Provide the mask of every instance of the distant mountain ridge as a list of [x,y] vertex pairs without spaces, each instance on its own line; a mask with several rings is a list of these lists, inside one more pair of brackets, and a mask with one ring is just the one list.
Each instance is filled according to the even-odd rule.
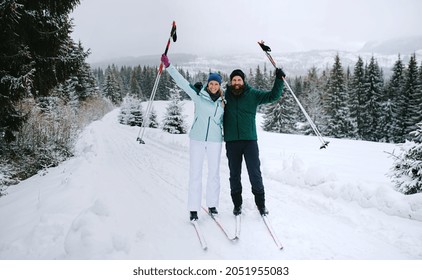
[[[297,76],[306,75],[309,69],[316,67],[320,72],[326,69],[330,69],[334,62],[335,55],[339,54],[343,68],[350,67],[352,72],[359,56],[368,64],[373,55],[386,75],[388,76],[394,64],[397,60],[399,55],[406,65],[414,52],[420,65],[422,58],[422,37],[406,39],[392,40],[381,43],[370,42],[357,52],[353,52],[333,50],[318,50],[303,52],[280,53],[276,52],[271,53],[278,66],[282,66],[288,76]],[[169,55],[171,63],[193,73],[200,71],[204,72],[215,71],[219,71],[229,74],[233,70],[239,68],[243,70],[247,75],[251,68],[254,72],[258,64],[262,67],[266,66],[268,71],[272,70],[272,66],[262,51],[257,50],[257,52],[252,54],[216,55],[203,56],[205,55],[185,54],[181,53]],[[123,66],[154,65],[158,66],[160,62],[160,54],[143,56],[118,58],[91,64],[93,68],[99,67],[104,69],[109,65]]]
[[406,37],[397,39],[393,39],[385,41],[380,42],[374,41],[367,42],[358,52],[370,52],[382,54],[395,54],[399,53],[404,55],[409,54],[422,50],[422,36],[418,36],[414,37]]

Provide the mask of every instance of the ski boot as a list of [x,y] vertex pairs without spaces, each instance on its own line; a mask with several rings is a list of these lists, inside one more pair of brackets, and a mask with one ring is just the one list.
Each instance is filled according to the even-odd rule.
[[261,216],[265,216],[269,214],[269,212],[265,206],[262,207],[258,209]]
[[198,218],[197,211],[190,211],[190,221],[194,221],[198,220]]
[[218,215],[218,211],[217,211],[216,207],[209,207],[208,210],[209,215],[211,216]]
[[240,215],[242,211],[242,209],[241,205],[239,206],[235,206],[233,210],[233,214],[236,216]]

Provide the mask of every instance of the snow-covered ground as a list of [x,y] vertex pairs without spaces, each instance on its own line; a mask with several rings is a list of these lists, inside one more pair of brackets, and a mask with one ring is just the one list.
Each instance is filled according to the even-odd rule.
[[[193,227],[189,222],[186,206],[188,179],[188,135],[169,135],[159,129],[148,129],[145,134],[145,146],[135,141],[140,128],[121,125],[117,122],[118,108],[101,119],[91,124],[83,131],[77,144],[75,157],[7,189],[8,195],[0,198],[0,260],[46,259],[185,260],[422,260],[422,194],[405,196],[393,190],[392,184],[386,174],[393,163],[388,154],[395,149],[395,145],[360,141],[331,139],[327,149],[320,150],[318,139],[312,136],[286,135],[259,131],[260,153],[270,219],[274,229],[285,249],[277,250],[254,205],[246,170],[243,171],[244,203],[241,236],[237,242],[230,242],[206,213],[200,213],[200,224],[208,244],[208,251],[202,251]],[[230,231],[235,231],[229,188],[227,160],[223,149],[221,167],[221,197],[219,210],[222,221]],[[192,120],[193,104],[185,100],[184,110],[189,124]],[[159,118],[163,115],[166,102],[154,102]]]

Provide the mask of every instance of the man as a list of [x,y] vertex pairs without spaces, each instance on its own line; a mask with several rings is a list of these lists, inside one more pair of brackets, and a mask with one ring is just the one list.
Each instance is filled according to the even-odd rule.
[[257,107],[261,104],[270,103],[274,102],[280,98],[284,87],[284,79],[285,75],[282,69],[277,68],[274,85],[271,91],[265,91],[254,89],[245,82],[245,76],[242,70],[238,69],[234,70],[230,76],[230,83],[225,94],[227,102],[224,115],[224,140],[226,143],[226,152],[228,160],[230,172],[230,179],[231,195],[234,206],[233,215],[240,215],[242,207],[242,190],[241,177],[242,159],[245,159],[249,177],[255,199],[255,203],[261,215],[266,215],[269,213],[265,205],[265,192],[260,168],[259,151],[257,142],[256,121],[256,115]]

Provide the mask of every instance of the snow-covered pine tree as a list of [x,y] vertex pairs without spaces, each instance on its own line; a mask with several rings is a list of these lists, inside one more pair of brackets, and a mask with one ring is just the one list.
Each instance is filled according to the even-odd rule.
[[365,70],[364,63],[361,57],[359,56],[353,70],[353,74],[351,78],[350,85],[348,90],[349,94],[349,104],[351,121],[354,125],[355,129],[355,133],[354,134],[357,139],[362,139],[362,127],[364,122],[363,117],[362,109],[364,105],[365,95]]
[[79,72],[72,76],[62,84],[58,85],[64,88],[62,91],[58,91],[60,97],[64,100],[67,105],[68,101],[74,109],[78,108],[80,102],[86,101],[90,98],[98,97],[100,94],[99,90],[96,84],[96,80],[92,71],[89,64],[85,61],[89,54],[85,52],[80,42],[79,44],[74,46],[72,51],[72,55],[76,61],[78,61],[80,68]]
[[122,92],[127,94],[130,90],[131,75],[133,71],[132,72],[132,67],[128,66],[122,66],[118,72],[116,73],[120,78]]
[[421,91],[422,91],[422,62],[421,60],[421,64],[419,68],[418,85],[418,90]]
[[122,103],[120,107],[120,111],[118,116],[118,120],[120,124],[127,125],[128,123],[129,114],[130,110],[129,102],[127,102],[126,98],[124,98]]
[[[175,84],[174,80],[171,78],[167,71],[163,71],[160,78],[160,82],[158,84],[155,100],[169,100],[169,98],[170,94],[169,89],[174,88]],[[181,95],[180,98],[182,98]]]
[[[321,83],[318,77],[317,68],[313,66],[308,72],[307,76],[304,78],[303,87],[303,91],[302,104],[308,114],[320,131],[323,126],[323,117],[324,113],[322,105],[322,100],[323,92]],[[303,133],[309,135],[314,133],[313,129],[307,121],[304,121],[300,129]],[[301,112],[298,114],[302,114]]]
[[158,120],[157,119],[158,117],[156,112],[153,106],[151,109],[151,111],[149,115],[148,127],[153,128],[158,128],[159,126]]
[[102,87],[105,81],[105,79],[104,72],[102,68],[95,68],[97,69],[93,69],[93,74],[96,80],[96,83],[100,91],[101,93],[102,91]]
[[174,134],[186,134],[186,126],[184,118],[182,114],[182,105],[180,101],[181,97],[180,96],[181,89],[175,87],[170,89],[170,103],[168,104],[163,122],[163,130],[169,133]]
[[404,127],[403,112],[407,106],[406,101],[403,95],[404,83],[404,66],[399,54],[398,59],[394,65],[392,71],[392,75],[388,82],[386,86],[386,99],[383,105],[383,111],[388,109],[388,114],[385,115],[386,119],[385,123],[385,127],[383,130],[383,134],[386,138],[387,141],[391,141],[397,143],[404,142]]
[[150,67],[145,66],[144,65],[140,74],[140,80],[139,82],[142,89],[147,100],[149,99],[152,91],[155,77],[155,73],[154,75],[150,70]]
[[250,86],[255,88],[256,87],[255,84],[255,78],[251,67],[249,70],[249,74],[247,75],[248,79],[247,82]]
[[413,54],[410,59],[409,62],[405,77],[404,95],[408,98],[407,108],[404,123],[405,124],[404,133],[406,138],[409,138],[409,133],[416,129],[416,124],[422,121],[422,92],[420,91],[419,80],[418,68],[415,54]]
[[352,102],[351,104],[352,98],[350,97],[350,93],[352,86],[353,76],[349,65],[346,70],[345,81],[346,86],[346,90],[348,98],[347,102],[349,109],[349,113],[351,126],[350,137],[356,139],[358,138],[357,133],[357,122],[356,118],[352,117],[351,110]]
[[382,137],[380,132],[380,128],[379,121],[382,114],[381,109],[382,109],[381,105],[383,90],[383,75],[381,70],[374,56],[372,56],[369,64],[367,65],[365,73],[365,86],[364,84],[365,92],[365,98],[361,109],[362,115],[362,121],[363,121],[361,129],[363,139],[371,141],[379,141]]
[[[91,99],[92,93],[98,93],[88,65],[85,61],[88,55],[80,44],[75,44],[71,38],[72,23],[69,15],[80,1],[57,1],[5,0],[0,3],[0,73],[0,152],[14,168],[11,178],[24,179],[37,173],[40,169],[57,164],[72,155],[73,147],[77,135],[84,125],[108,112],[110,104],[99,98]],[[89,99],[89,102],[78,102]],[[4,146],[4,141],[9,143]]]
[[260,90],[268,90],[268,85],[266,81],[266,79],[258,64],[254,77],[254,87]]
[[118,105],[122,102],[122,98],[121,87],[117,79],[115,72],[109,66],[106,70],[106,76],[105,81],[103,87],[103,92],[105,97],[109,99],[113,104]]
[[[422,110],[422,62],[421,60],[421,64],[419,68],[418,74],[418,78],[417,89],[418,95],[420,99],[419,104],[421,110],[418,112],[421,112]],[[422,118],[421,114],[418,115]],[[422,122],[422,119],[421,120]]]
[[77,97],[79,101],[85,101],[90,98],[94,98],[99,96],[99,90],[94,76],[90,66],[86,61],[87,56],[88,57],[89,53],[85,52],[80,42],[75,50],[75,52],[79,59],[80,69],[76,75],[78,82],[78,87],[75,88]]
[[328,126],[327,129],[327,134],[334,137],[341,138],[348,138],[352,137],[352,126],[348,104],[349,99],[347,95],[344,72],[338,53],[335,58],[335,61],[330,73],[327,86],[327,97],[325,101],[325,108]]
[[410,133],[412,140],[399,145],[400,149],[399,155],[393,155],[395,159],[393,166],[390,172],[390,175],[394,183],[397,190],[407,195],[418,193],[422,192],[422,123],[417,123],[417,130]]
[[143,117],[141,101],[139,99],[135,98],[134,97],[132,101],[130,104],[130,108],[128,121],[128,125],[133,126],[142,126],[143,121]]
[[[264,69],[262,72],[259,65],[257,67],[255,71],[255,75],[253,75],[247,79],[247,83],[251,86],[260,90],[271,90],[272,86],[269,81],[270,80],[268,72],[265,63],[264,65]],[[257,112],[266,114],[265,113],[269,105],[270,104],[263,104],[258,106]],[[252,84],[249,83],[252,82]],[[253,79],[252,81],[250,80]]]
[[145,100],[145,98],[142,93],[141,86],[140,88],[139,82],[137,78],[138,74],[136,69],[140,69],[135,67],[131,74],[129,84],[129,94],[134,97],[140,100]]
[[380,108],[380,112],[381,114],[379,119],[378,128],[378,141],[387,142],[393,142],[393,138],[392,134],[394,122],[394,113],[393,109],[394,105],[393,100],[388,97],[387,93],[385,88],[384,91],[383,97],[381,101]]
[[57,1],[5,0],[0,2],[0,71],[1,75],[0,84],[0,139],[10,143],[15,140],[14,134],[18,131],[24,121],[25,117],[16,104],[27,97],[47,96],[54,87],[68,79],[71,75],[77,73],[80,65],[70,55],[69,49],[75,44],[70,37],[72,26],[69,15],[80,1],[79,0]]
[[141,126],[143,121],[142,105],[140,100],[128,94],[123,100],[121,107],[121,110],[119,116],[119,122],[122,124],[133,126]]
[[275,132],[280,133],[286,133],[291,134],[296,132],[296,125],[298,121],[298,115],[296,109],[296,103],[286,87],[283,90],[282,97],[277,101],[266,106],[264,116],[263,115],[264,121],[262,127],[265,131]]

